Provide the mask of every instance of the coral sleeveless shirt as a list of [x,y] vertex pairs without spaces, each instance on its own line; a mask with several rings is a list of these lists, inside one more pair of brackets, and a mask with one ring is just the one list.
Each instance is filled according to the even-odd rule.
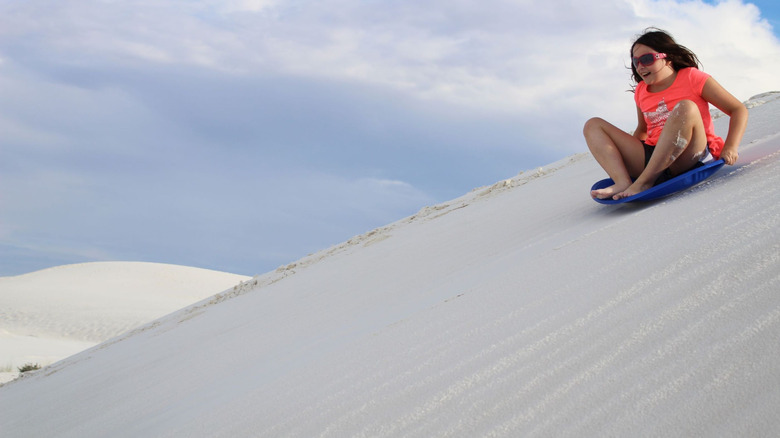
[[690,100],[696,104],[700,111],[704,126],[710,152],[715,159],[719,158],[724,145],[724,140],[715,134],[713,123],[709,108],[709,104],[702,96],[703,87],[710,75],[695,68],[691,67],[679,70],[673,84],[665,90],[658,92],[651,92],[647,90],[647,84],[641,81],[637,86],[635,92],[635,102],[642,112],[647,125],[648,138],[644,141],[649,145],[656,146],[665,123],[677,103],[683,100]]

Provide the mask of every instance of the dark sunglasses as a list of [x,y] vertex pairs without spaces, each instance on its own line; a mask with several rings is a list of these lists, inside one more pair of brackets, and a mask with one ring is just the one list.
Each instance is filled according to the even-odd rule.
[[640,64],[647,67],[653,64],[656,60],[663,59],[667,57],[667,55],[663,53],[650,53],[635,57],[632,58],[633,67],[637,68]]

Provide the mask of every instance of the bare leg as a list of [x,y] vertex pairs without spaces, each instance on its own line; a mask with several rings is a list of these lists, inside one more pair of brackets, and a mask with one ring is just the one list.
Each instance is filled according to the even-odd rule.
[[642,171],[644,167],[644,148],[640,140],[600,118],[594,118],[586,122],[583,131],[586,141],[591,152],[597,161],[615,183],[613,186],[591,192],[592,197],[602,199],[610,198],[626,190],[632,183],[632,177],[637,177]]
[[707,143],[702,119],[698,108],[694,102],[686,100],[678,103],[667,120],[655,150],[649,162],[633,184],[623,191],[615,195],[615,199],[625,198],[651,188],[656,180],[667,167],[676,175],[692,168],[706,152]]

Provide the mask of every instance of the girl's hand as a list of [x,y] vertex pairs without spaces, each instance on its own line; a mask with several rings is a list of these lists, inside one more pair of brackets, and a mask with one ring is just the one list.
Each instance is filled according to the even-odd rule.
[[737,151],[730,150],[724,149],[721,154],[721,159],[723,159],[726,164],[730,165],[734,165],[738,159],[738,155]]

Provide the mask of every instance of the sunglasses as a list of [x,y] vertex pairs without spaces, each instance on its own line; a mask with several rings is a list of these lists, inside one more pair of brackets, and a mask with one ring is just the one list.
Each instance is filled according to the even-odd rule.
[[637,68],[640,64],[646,67],[651,66],[656,60],[663,59],[667,57],[667,55],[663,53],[650,53],[635,57],[632,58],[633,67]]

